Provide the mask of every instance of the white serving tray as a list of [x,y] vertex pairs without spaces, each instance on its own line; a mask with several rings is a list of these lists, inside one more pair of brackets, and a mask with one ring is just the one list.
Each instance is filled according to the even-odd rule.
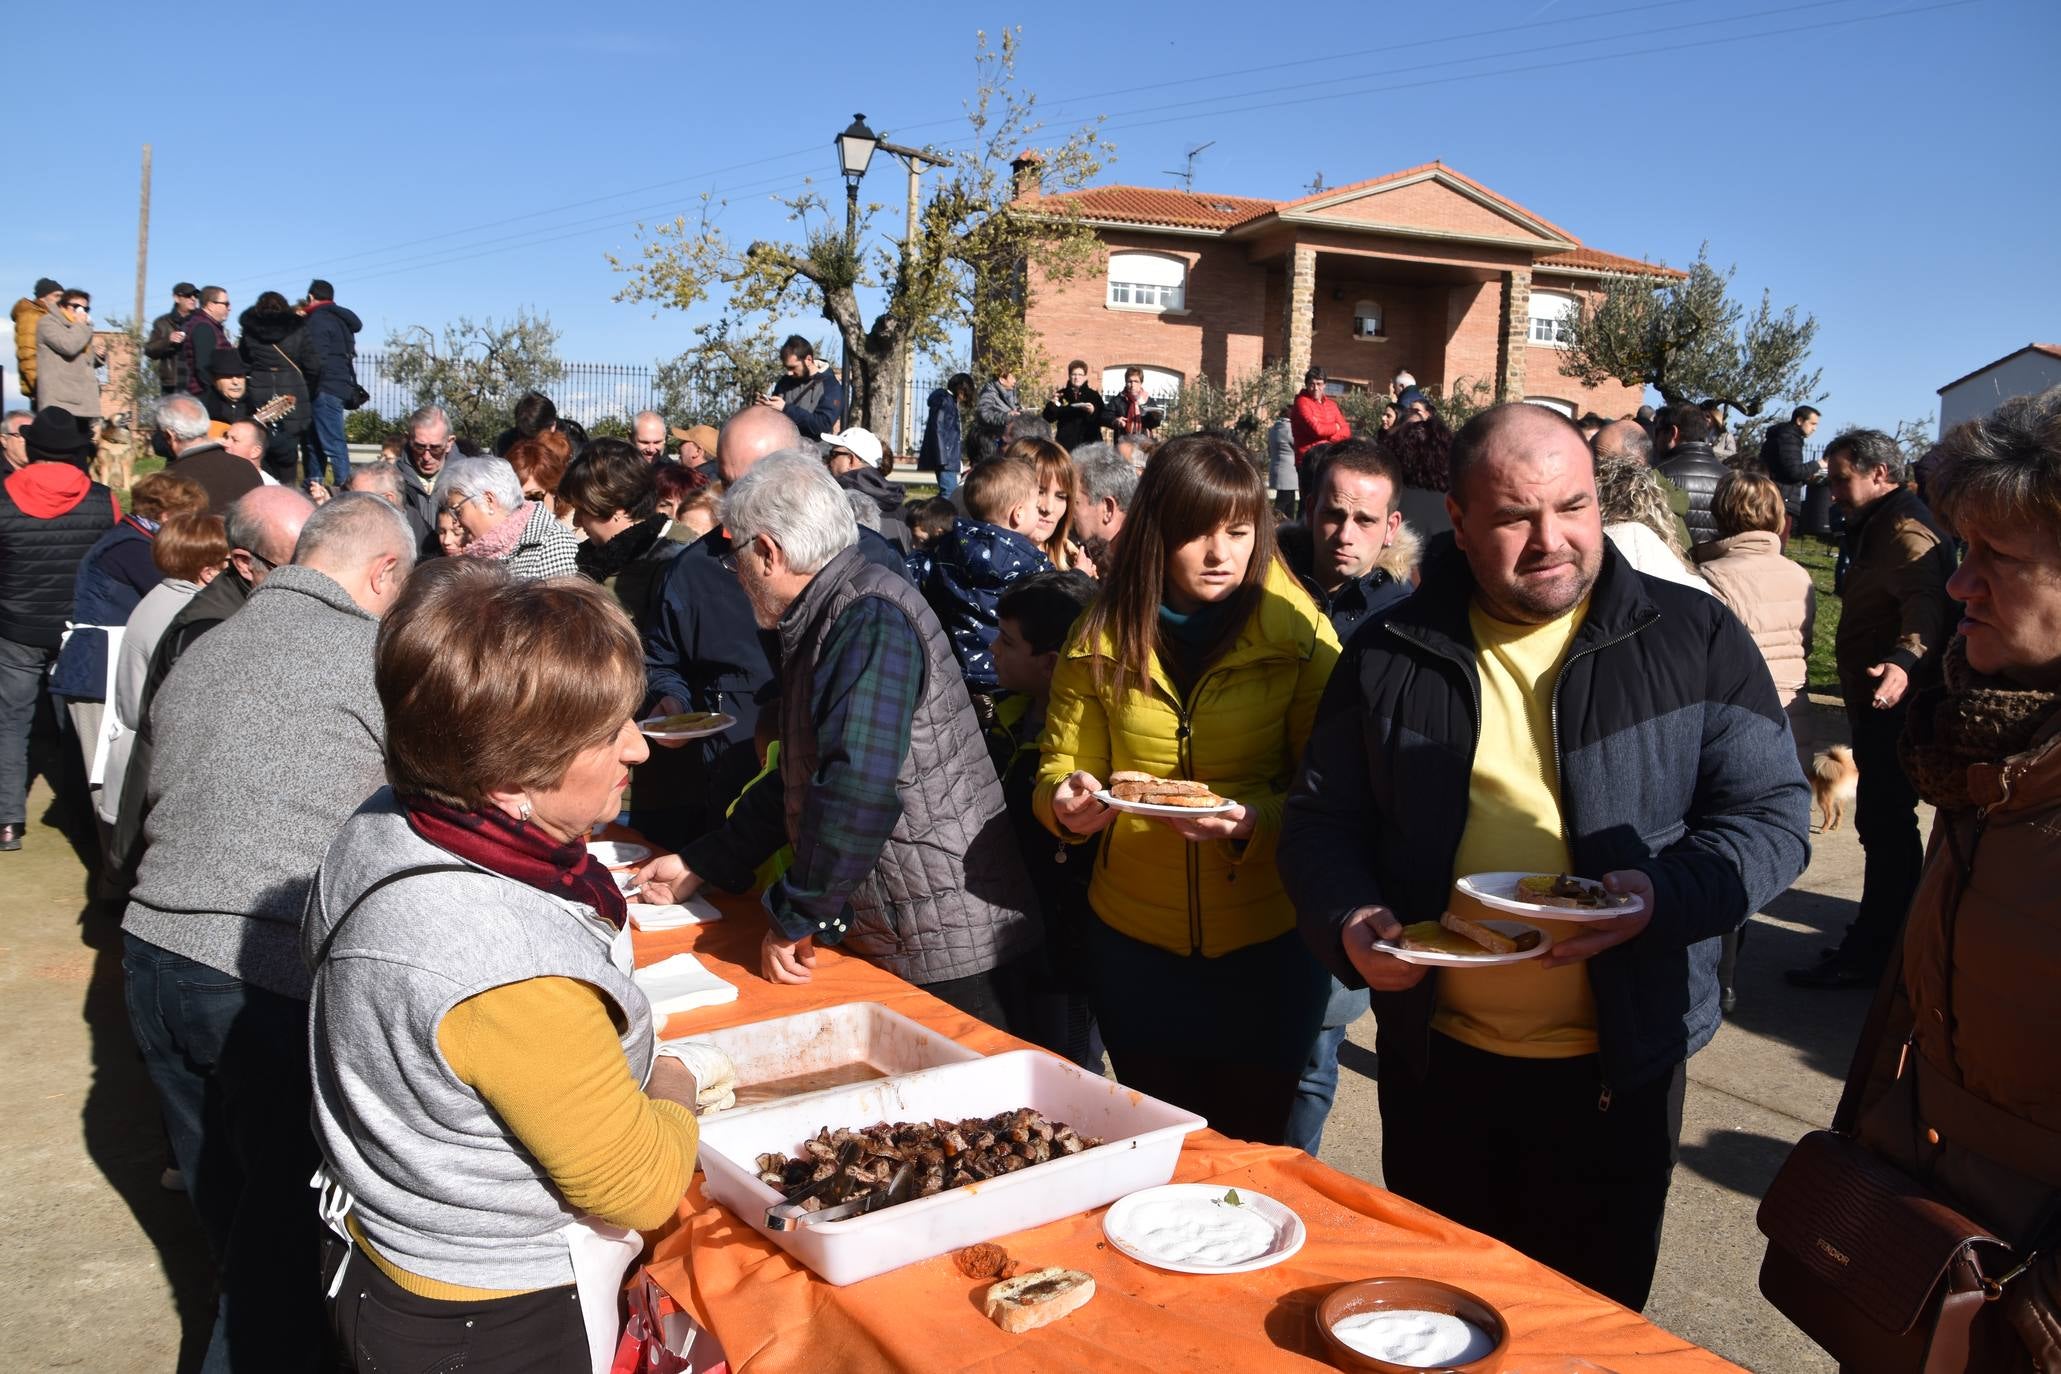
[[[1206,1125],[1202,1118],[1087,1072],[1044,1051],[1023,1050],[930,1069],[702,1121],[700,1151],[707,1194],[828,1282],[842,1286],[960,1248],[1078,1214],[1171,1179],[1184,1136]],[[877,1123],[985,1116],[1026,1106],[1106,1142],[1104,1146],[852,1219],[778,1232],[767,1231],[764,1212],[782,1196],[757,1178],[756,1156],[771,1151],[791,1153],[823,1127],[863,1128]]]
[[[874,1002],[848,1003],[769,1020],[733,1026],[682,1037],[714,1045],[728,1055],[737,1070],[738,1084],[747,1086],[787,1080],[865,1061],[890,1076],[981,1058],[978,1052]],[[848,1084],[728,1109],[723,1115],[761,1110],[866,1084]]]

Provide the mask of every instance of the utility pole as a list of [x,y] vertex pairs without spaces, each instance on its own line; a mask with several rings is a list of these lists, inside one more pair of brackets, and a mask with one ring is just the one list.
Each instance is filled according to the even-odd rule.
[[[907,194],[905,230],[902,246],[902,271],[907,275],[914,258],[920,195],[920,178],[923,166],[945,167],[948,161],[921,150],[893,144],[882,134],[879,149],[902,159],[907,170]],[[905,325],[899,346],[901,385],[896,452],[905,459],[915,446],[913,413],[914,401],[913,353],[910,341],[910,329]]]
[[1192,193],[1193,185],[1193,174],[1196,161],[1199,155],[1214,145],[1214,140],[1191,148],[1185,154],[1185,171],[1167,171],[1163,174],[1182,179],[1183,189]]
[[140,335],[146,328],[145,319],[146,285],[152,169],[152,146],[147,143],[143,145],[142,154],[135,301],[134,327]]

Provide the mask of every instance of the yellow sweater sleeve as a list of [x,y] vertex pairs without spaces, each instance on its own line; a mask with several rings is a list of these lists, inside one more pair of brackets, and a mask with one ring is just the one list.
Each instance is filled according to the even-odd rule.
[[541,977],[493,988],[456,1005],[439,1024],[439,1047],[455,1075],[478,1093],[536,1160],[574,1209],[624,1227],[651,1231],[672,1217],[691,1180],[699,1137],[695,1117],[684,1106],[647,1097],[631,1075],[605,998],[589,984],[562,977]]

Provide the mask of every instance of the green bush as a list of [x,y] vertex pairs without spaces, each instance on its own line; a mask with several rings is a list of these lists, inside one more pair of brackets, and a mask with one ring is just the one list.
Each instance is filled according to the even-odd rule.
[[366,408],[345,413],[345,434],[347,442],[357,444],[380,444],[387,435],[400,429],[404,423],[403,419],[388,419],[375,410]]

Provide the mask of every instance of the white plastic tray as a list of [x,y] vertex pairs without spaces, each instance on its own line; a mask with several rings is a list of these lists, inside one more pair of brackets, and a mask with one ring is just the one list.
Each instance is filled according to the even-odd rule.
[[[1086,1211],[1171,1179],[1184,1137],[1205,1124],[1204,1119],[1087,1072],[1046,1052],[1025,1049],[703,1120],[699,1145],[708,1194],[828,1282],[843,1286],[927,1258]],[[757,1179],[756,1156],[769,1151],[791,1152],[825,1126],[861,1128],[875,1123],[983,1116],[1027,1106],[1106,1142],[1104,1146],[852,1219],[780,1232],[766,1231],[764,1213],[781,1195]]]
[[[739,1085],[766,1084],[865,1062],[889,1076],[980,1058],[979,1053],[877,1003],[849,1003],[769,1020],[732,1026],[684,1037],[713,1044],[727,1054],[737,1067]],[[784,1096],[770,1101],[732,1108],[722,1115],[754,1111],[864,1085],[853,1084]]]

